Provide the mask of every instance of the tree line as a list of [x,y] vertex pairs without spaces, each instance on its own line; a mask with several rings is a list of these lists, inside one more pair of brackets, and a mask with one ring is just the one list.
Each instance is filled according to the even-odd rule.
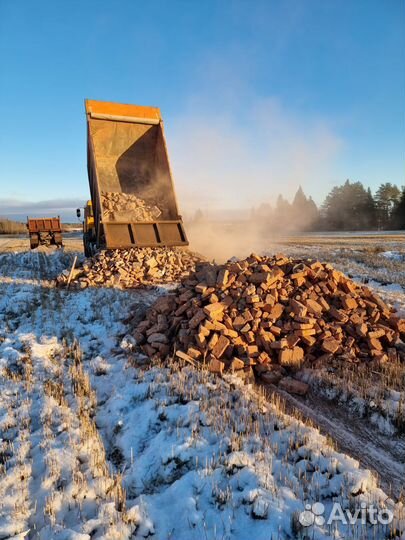
[[[262,225],[266,230],[270,228],[276,231],[345,231],[378,230],[392,230],[405,229],[405,186],[400,189],[395,185],[389,182],[381,184],[374,194],[360,182],[353,182],[348,180],[342,185],[333,187],[321,205],[317,206],[311,196],[307,196],[300,186],[291,202],[280,194],[277,199],[275,204],[263,203],[258,207],[251,209],[251,220]],[[194,221],[201,221],[205,219],[204,213],[200,209],[195,212]]]
[[405,187],[399,188],[395,185],[388,182],[380,185],[374,195],[370,188],[366,189],[361,182],[352,182],[348,180],[341,186],[334,187],[328,195],[319,210],[318,221],[313,224],[324,230],[390,230],[405,229]]
[[392,230],[405,229],[405,186],[400,189],[392,183],[382,183],[374,194],[360,182],[353,182],[348,180],[342,185],[333,187],[319,208],[311,197],[307,197],[300,186],[291,203],[280,194],[274,207],[264,204],[252,212],[253,219],[264,219],[266,223],[276,230],[331,231]]

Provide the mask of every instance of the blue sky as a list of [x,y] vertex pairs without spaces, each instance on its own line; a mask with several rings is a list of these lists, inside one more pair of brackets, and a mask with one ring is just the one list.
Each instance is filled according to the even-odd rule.
[[84,98],[161,106],[171,159],[181,206],[187,211],[197,207],[233,208],[271,202],[280,190],[290,197],[300,184],[319,203],[334,184],[350,179],[362,181],[374,190],[382,181],[404,184],[405,118],[405,0],[290,0],[212,1],[70,0],[64,3],[53,0],[0,0],[0,213],[24,211],[33,203],[40,209],[43,201],[52,200],[55,208],[71,207],[88,197],[85,132]]

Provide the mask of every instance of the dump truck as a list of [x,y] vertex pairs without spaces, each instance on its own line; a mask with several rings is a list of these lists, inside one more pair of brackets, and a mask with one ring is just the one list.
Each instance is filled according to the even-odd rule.
[[[136,247],[184,246],[188,244],[181,216],[179,214],[160,110],[156,107],[131,105],[91,100],[85,100],[85,107],[87,126],[87,167],[91,198],[84,207],[83,238],[85,255],[90,256],[100,249],[116,249]],[[81,218],[81,212],[78,208],[77,215]]]
[[44,218],[31,218],[27,217],[27,227],[29,235],[31,249],[35,249],[40,245],[47,245],[45,246],[55,245],[60,248],[63,244],[62,239],[62,229],[60,217]]

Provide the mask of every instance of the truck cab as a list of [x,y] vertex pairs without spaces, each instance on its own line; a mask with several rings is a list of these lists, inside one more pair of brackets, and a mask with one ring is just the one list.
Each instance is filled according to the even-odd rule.
[[[96,242],[95,227],[94,216],[93,212],[92,201],[88,200],[85,205],[83,209],[83,240],[84,252],[86,257],[90,257],[95,254],[96,248]],[[78,218],[81,218],[81,210],[79,207],[76,212]]]

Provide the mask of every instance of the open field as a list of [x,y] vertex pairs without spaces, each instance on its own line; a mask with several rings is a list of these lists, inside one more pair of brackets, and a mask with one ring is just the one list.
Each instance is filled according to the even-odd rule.
[[[29,251],[30,245],[28,235],[24,234],[25,235],[0,235],[0,253],[20,252]],[[64,250],[67,252],[81,252],[83,248],[82,237],[81,232],[74,232],[72,233],[65,233],[63,236]],[[42,247],[38,250],[43,250],[46,254],[57,248],[47,249]]]
[[400,285],[405,288],[405,233],[373,233],[319,234],[305,235],[280,239],[269,246],[273,249],[277,248],[293,256],[309,257],[330,262],[344,272],[366,282],[372,280],[378,281],[381,285]]
[[[221,379],[189,367],[179,371],[172,365],[148,367],[128,335],[130,317],[140,318],[150,304],[166,290],[164,286],[127,291],[111,288],[90,288],[80,291],[55,288],[53,278],[69,266],[82,247],[80,235],[64,236],[65,249],[27,251],[27,238],[0,238],[0,495],[0,538],[85,539],[95,538],[214,539],[266,539],[309,538],[372,539],[403,538],[403,508],[397,501],[404,495],[405,463],[405,430],[400,421],[405,397],[402,369],[358,376],[348,372],[321,370],[310,379],[312,390],[305,398],[294,397],[269,386],[244,385],[231,375]],[[367,283],[405,315],[405,249],[403,235],[310,235],[277,239],[262,250],[329,261],[358,281]],[[304,530],[296,518],[308,502],[322,502],[328,509],[336,499],[348,510],[362,502],[392,509],[397,519],[389,526],[315,524]]]

